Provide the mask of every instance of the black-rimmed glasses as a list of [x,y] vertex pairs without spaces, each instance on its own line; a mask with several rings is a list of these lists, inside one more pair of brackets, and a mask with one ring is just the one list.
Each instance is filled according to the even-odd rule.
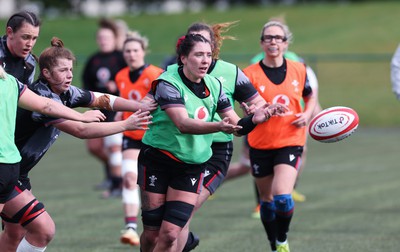
[[265,35],[261,37],[261,40],[264,42],[268,43],[272,42],[272,41],[274,38],[276,43],[281,43],[288,40],[287,39],[285,36],[277,35],[273,36],[275,35]]

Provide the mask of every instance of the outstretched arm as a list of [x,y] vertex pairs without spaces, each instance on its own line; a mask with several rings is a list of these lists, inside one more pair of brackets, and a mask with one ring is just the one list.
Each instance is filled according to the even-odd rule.
[[[241,129],[234,133],[238,136],[245,135],[252,131],[256,126],[258,124],[264,122],[273,116],[278,116],[283,115],[289,111],[287,107],[281,104],[276,104],[270,105],[266,103],[262,103],[264,104],[258,108],[254,108],[254,113],[248,115],[243,118],[239,118],[235,111],[231,110],[222,114],[222,116],[230,118],[233,123],[241,127]],[[250,110],[246,103],[242,103],[242,106],[245,112],[249,112]]]
[[147,130],[152,118],[148,111],[144,112],[138,111],[123,121],[108,122],[96,123],[98,122],[89,123],[85,123],[68,120],[63,121],[53,125],[60,130],[79,138],[83,139],[94,138],[102,137],[130,130]]
[[200,120],[189,118],[185,107],[172,107],[165,110],[168,115],[180,131],[181,133],[190,134],[204,134],[213,133],[221,131],[228,133],[232,133],[240,129],[242,127],[232,124],[228,118],[226,118],[219,122],[207,122]]
[[99,111],[93,110],[80,113],[74,110],[67,107],[60,103],[48,98],[40,96],[36,94],[32,91],[26,88],[24,92],[20,96],[18,105],[23,108],[29,110],[48,115],[54,117],[63,118],[76,121],[89,122],[99,122],[104,120],[106,116]]
[[93,103],[89,107],[117,111],[127,111],[134,112],[139,110],[144,111],[152,111],[156,109],[157,103],[153,100],[144,100],[140,102],[119,97],[113,95],[96,92],[93,93],[95,97]]

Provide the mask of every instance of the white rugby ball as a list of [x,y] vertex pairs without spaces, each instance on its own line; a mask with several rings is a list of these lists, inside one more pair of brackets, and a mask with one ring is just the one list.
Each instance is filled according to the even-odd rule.
[[309,133],[312,138],[318,141],[326,143],[330,143],[339,141],[351,135],[357,128],[359,123],[359,119],[358,115],[355,110],[351,108],[342,106],[336,106],[325,109],[316,115],[311,121],[309,125]]

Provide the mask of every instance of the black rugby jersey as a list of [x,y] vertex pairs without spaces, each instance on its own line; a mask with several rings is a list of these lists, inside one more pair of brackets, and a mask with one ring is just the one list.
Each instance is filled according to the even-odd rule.
[[[28,172],[36,165],[59,136],[60,132],[61,131],[52,125],[64,119],[52,117],[20,108],[18,108],[17,113],[15,136],[15,141],[22,158],[20,165],[20,176],[27,176]],[[93,94],[91,91],[83,90],[72,85],[69,90],[61,95],[60,96],[52,92],[47,84],[41,81],[37,81],[28,87],[38,95],[50,98],[58,102],[62,103],[66,106],[72,108],[89,106],[93,101]]]
[[32,83],[34,80],[36,61],[35,57],[30,53],[25,59],[13,56],[6,45],[7,37],[5,34],[4,36],[0,38],[0,63],[7,73],[14,76],[16,78],[21,82],[28,85]]
[[[104,53],[98,52],[92,55],[88,60],[85,65],[82,76],[83,86],[84,89],[89,90],[96,92],[107,93],[118,96],[119,95],[118,91],[111,93],[109,91],[106,87],[106,83],[111,80],[114,81],[116,75],[119,71],[127,66],[123,56],[122,52],[116,50],[110,53]],[[107,110],[100,110],[107,116],[106,121],[110,122],[114,120],[116,112]]]

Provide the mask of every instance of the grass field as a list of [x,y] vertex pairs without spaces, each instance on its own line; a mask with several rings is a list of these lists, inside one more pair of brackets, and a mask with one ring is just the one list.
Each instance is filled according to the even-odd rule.
[[[320,99],[323,107],[342,105],[355,108],[360,116],[360,129],[350,138],[336,144],[323,144],[310,140],[308,163],[298,189],[307,195],[307,202],[297,205],[289,236],[292,252],[374,252],[383,251],[398,252],[400,247],[399,218],[400,205],[398,198],[400,172],[398,159],[399,145],[400,106],[390,89],[390,58],[400,40],[398,22],[399,1],[381,3],[376,1],[371,3],[333,5],[325,4],[234,9],[228,12],[220,13],[213,10],[195,14],[189,13],[169,16],[161,15],[121,16],[128,24],[149,37],[151,51],[147,61],[156,64],[161,63],[162,59],[172,53],[175,40],[192,22],[203,20],[213,23],[224,21],[240,20],[239,26],[232,29],[229,34],[237,37],[238,41],[227,41],[222,48],[222,58],[233,62],[243,67],[259,49],[257,42],[260,30],[269,17],[284,14],[295,36],[295,41],[291,49],[307,57],[317,73],[320,84]],[[82,252],[139,251],[119,244],[119,231],[124,226],[121,200],[101,200],[99,192],[92,190],[93,186],[101,180],[103,172],[100,164],[87,154],[84,142],[63,134],[31,174],[35,195],[44,203],[57,224],[57,234],[47,251],[57,252],[76,251]],[[216,198],[207,202],[192,222],[192,229],[201,236],[201,246],[194,251],[203,252],[269,251],[260,221],[249,218],[255,203],[251,177],[247,176],[223,185],[216,194]],[[94,36],[97,19],[61,17],[53,20],[45,19],[35,53],[39,54],[49,43],[52,36],[59,36],[78,57],[75,76],[75,84],[80,87],[80,72],[86,57],[95,50]],[[2,20],[0,27],[5,27]]]
[[[359,252],[398,251],[400,241],[398,213],[400,209],[398,198],[400,172],[398,162],[400,136],[397,129],[384,129],[361,128],[355,134],[339,143],[325,144],[310,140],[308,164],[302,176],[298,189],[307,195],[307,202],[297,204],[289,238],[292,250],[296,252]],[[32,173],[33,186],[35,195],[45,203],[47,209],[54,218],[57,226],[57,235],[47,250],[54,252],[78,251],[82,252],[139,251],[119,244],[119,232],[123,225],[122,203],[118,199],[110,200],[99,199],[100,193],[93,190],[93,185],[102,179],[100,165],[86,153],[83,141],[63,134],[44,159]],[[255,204],[251,177],[247,176],[224,184],[218,191],[214,200],[209,200],[197,214],[192,223],[192,230],[201,236],[201,246],[194,251],[202,252],[268,251],[265,235],[259,220],[251,219],[250,215]]]

